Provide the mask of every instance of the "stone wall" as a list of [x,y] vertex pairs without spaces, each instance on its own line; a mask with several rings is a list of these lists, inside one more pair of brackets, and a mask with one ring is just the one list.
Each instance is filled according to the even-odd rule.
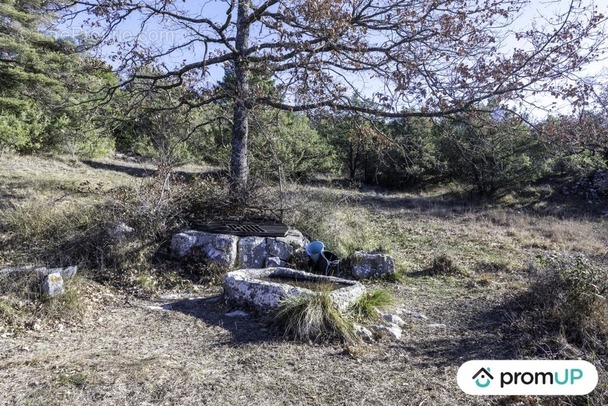
[[267,266],[284,265],[296,251],[305,249],[308,240],[297,230],[291,228],[284,237],[241,237],[225,234],[216,234],[193,230],[187,230],[174,235],[171,242],[171,249],[174,256],[180,258],[192,256],[207,260],[229,268],[263,268]]

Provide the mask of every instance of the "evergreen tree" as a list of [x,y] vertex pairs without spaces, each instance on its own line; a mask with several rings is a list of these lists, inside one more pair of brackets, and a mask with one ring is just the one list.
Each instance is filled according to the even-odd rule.
[[61,4],[42,0],[0,0],[0,149],[11,149],[20,152],[30,152],[42,149],[60,148],[73,154],[84,151],[80,144],[98,144],[100,123],[94,122],[97,116],[95,112],[85,110],[79,103],[89,98],[95,86],[109,85],[116,82],[114,75],[109,73],[109,67],[94,58],[78,54],[78,45],[75,40],[53,38],[51,26],[55,18],[53,10]]

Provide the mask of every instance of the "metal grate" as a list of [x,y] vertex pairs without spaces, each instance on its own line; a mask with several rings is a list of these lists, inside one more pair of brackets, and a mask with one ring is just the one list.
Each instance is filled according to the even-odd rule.
[[252,224],[243,224],[239,225],[235,224],[226,224],[226,226],[229,230],[241,233],[265,233],[268,231],[258,225]]
[[288,228],[285,224],[269,221],[228,221],[216,220],[206,221],[196,220],[191,222],[192,228],[201,231],[220,234],[229,234],[239,236],[281,237],[286,235]]

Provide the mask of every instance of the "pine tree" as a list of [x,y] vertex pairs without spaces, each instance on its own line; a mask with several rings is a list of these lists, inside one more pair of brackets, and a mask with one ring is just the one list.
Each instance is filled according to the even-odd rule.
[[24,152],[55,148],[59,145],[75,154],[73,133],[81,133],[80,138],[88,137],[74,126],[83,124],[83,118],[94,114],[77,107],[80,101],[91,98],[90,93],[95,85],[108,84],[114,76],[105,74],[109,68],[94,58],[79,54],[77,41],[57,39],[53,36],[51,27],[56,18],[53,11],[61,4],[44,0],[0,0],[0,150],[9,149]]

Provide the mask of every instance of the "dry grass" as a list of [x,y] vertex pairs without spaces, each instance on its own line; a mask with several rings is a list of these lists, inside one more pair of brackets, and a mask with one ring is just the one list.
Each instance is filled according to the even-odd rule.
[[511,321],[502,328],[517,342],[518,349],[517,358],[546,359],[586,359],[597,366],[600,382],[596,390],[586,397],[573,397],[561,398],[565,403],[603,405],[608,397],[608,374],[605,366],[608,362],[608,268],[580,254],[555,254],[545,257],[539,257],[531,266],[530,273],[531,285],[529,289],[505,303],[504,307]]
[[[173,264],[162,257],[172,222],[146,225],[145,211],[123,211],[128,207],[153,209],[158,189],[121,162],[107,161],[99,167],[64,160],[0,156],[0,267],[46,261],[81,261],[81,272],[96,280],[123,279],[109,288],[82,277],[69,288],[65,301],[43,302],[0,292],[0,404],[115,405],[148,404],[429,404],[444,405],[600,403],[608,391],[608,378],[601,372],[599,387],[590,399],[514,398],[489,399],[466,396],[454,382],[458,366],[468,359],[505,359],[522,357],[521,348],[534,349],[534,357],[582,357],[605,369],[607,344],[598,333],[607,319],[598,311],[568,313],[565,306],[547,306],[549,291],[539,290],[535,277],[552,281],[540,265],[531,273],[530,263],[558,251],[568,255],[583,254],[601,269],[606,269],[608,218],[581,211],[488,206],[446,197],[442,191],[419,195],[366,192],[317,186],[292,186],[283,191],[279,211],[287,222],[324,241],[329,249],[344,257],[355,249],[386,250],[395,258],[402,277],[399,283],[381,284],[396,300],[387,310],[401,313],[408,325],[400,342],[383,342],[362,346],[356,353],[345,351],[341,344],[308,345],[285,340],[254,318],[228,318],[217,288],[201,286],[216,283],[220,273],[193,263]],[[106,225],[120,218],[140,227],[134,239],[119,243],[106,240]],[[424,271],[443,254],[466,275],[443,272],[432,276]],[[197,295],[198,299],[160,299],[162,293]],[[266,189],[266,202],[278,201],[279,191]],[[175,194],[175,202],[191,208],[197,206]],[[117,190],[126,190],[125,200],[113,201]],[[170,210],[155,219],[176,218]],[[157,236],[145,239],[147,229]],[[586,281],[583,273],[574,280]]]
[[565,218],[528,211],[481,205],[430,195],[415,195],[404,193],[379,194],[374,192],[362,193],[346,190],[318,187],[301,190],[299,194],[312,201],[302,212],[307,213],[296,220],[300,227],[325,242],[329,249],[343,256],[356,248],[370,250],[381,248],[392,254],[405,271],[414,271],[426,266],[440,253],[455,259],[464,271],[475,270],[479,263],[498,263],[511,269],[524,269],[530,257],[545,251],[576,251],[592,256],[607,253],[608,229],[608,218],[584,213],[575,218]]

